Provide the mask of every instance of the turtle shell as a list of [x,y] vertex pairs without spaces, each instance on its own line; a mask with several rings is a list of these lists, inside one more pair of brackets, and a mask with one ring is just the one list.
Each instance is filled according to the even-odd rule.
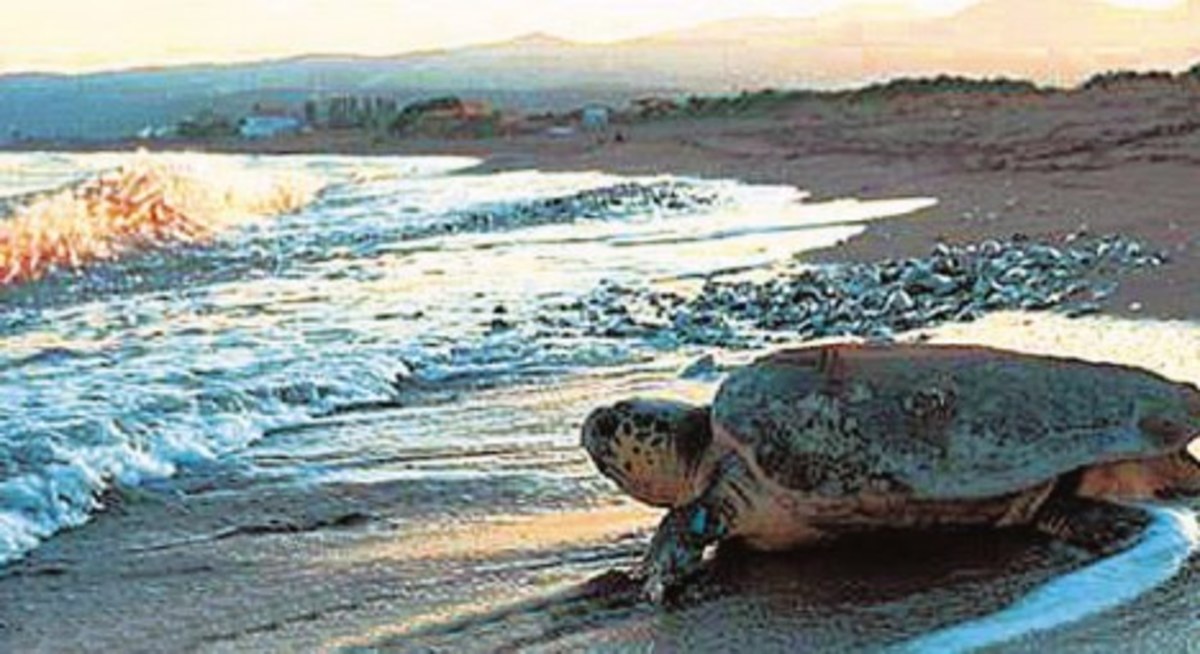
[[898,494],[923,500],[993,497],[1033,487],[1070,471],[1108,461],[1156,457],[1184,447],[1200,432],[1200,390],[1139,369],[968,346],[841,344],[779,351],[732,373],[720,387],[712,409],[715,432],[744,446],[767,477],[793,491],[833,497],[868,492]]

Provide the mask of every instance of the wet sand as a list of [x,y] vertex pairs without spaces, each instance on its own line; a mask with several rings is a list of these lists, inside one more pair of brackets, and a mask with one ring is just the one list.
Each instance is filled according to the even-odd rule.
[[[616,504],[551,513],[495,517],[467,507],[447,507],[467,513],[451,520],[397,509],[398,488],[348,486],[311,492],[149,492],[121,503],[91,526],[55,539],[0,578],[0,614],[7,651],[305,651],[364,648],[387,651],[616,650],[653,646],[671,651],[726,651],[735,646],[778,652],[797,647],[856,652],[896,644],[932,629],[993,612],[1055,575],[1087,562],[1083,555],[1019,531],[854,541],[835,548],[773,556],[720,553],[713,574],[668,612],[635,602],[634,588],[602,573],[634,563],[655,515],[637,506]],[[1089,642],[1108,651],[1144,651],[1142,638],[1125,641],[1131,625],[1161,637],[1194,638],[1196,597],[1184,584],[1200,575],[1194,564],[1183,578],[1146,598],[1162,621],[1150,628],[1136,607],[1122,608],[1125,620],[1096,622],[1064,632],[1048,642]]]
[[[656,518],[649,510],[622,504],[531,515],[492,516],[471,512],[450,521],[434,516],[405,516],[388,488],[346,486],[332,491],[168,496],[150,493],[109,513],[86,528],[58,537],[0,578],[0,619],[5,651],[396,651],[484,652],[489,651],[877,651],[898,646],[925,633],[997,612],[1041,584],[1090,562],[1086,555],[1023,531],[878,537],[783,556],[720,551],[710,572],[670,609],[660,610],[636,601],[636,588],[607,571],[633,566]],[[1007,644],[996,651],[1189,651],[1198,641],[1200,567],[1194,559],[1182,575],[1136,601],[1100,618]]]
[[[86,527],[58,536],[0,575],[0,648],[4,651],[263,651],[327,649],[383,636],[401,627],[437,623],[464,611],[530,596],[629,559],[645,525],[654,521],[650,511],[627,504],[580,507],[541,507],[543,513],[530,514],[482,488],[473,503],[428,497],[415,501],[410,483],[214,490],[212,477],[194,473],[157,490],[138,490],[134,496],[110,499],[112,507]],[[227,476],[221,485],[239,482]]]
[[[410,483],[322,486],[248,484],[231,464],[113,499],[113,507],[84,528],[60,535],[0,574],[0,651],[505,651],[729,651],[879,651],[936,629],[996,612],[1041,583],[1090,563],[1083,554],[1022,532],[905,537],[772,557],[735,552],[718,557],[713,573],[673,610],[661,611],[633,602],[632,588],[604,572],[634,563],[657,517],[606,492],[573,500],[569,494],[532,501],[482,484],[470,498],[417,493]],[[1129,316],[1194,320],[1200,316],[1200,261],[1192,254],[1200,239],[1200,93],[1136,89],[1119,95],[1078,94],[997,101],[988,98],[926,99],[843,112],[801,105],[756,118],[676,121],[634,126],[623,144],[527,137],[495,142],[410,143],[383,150],[484,155],[487,169],[528,167],[710,175],[800,186],[823,196],[935,196],[940,205],[907,217],[872,224],[863,236],[809,258],[818,261],[923,255],[939,238],[961,243],[989,237],[1063,235],[1085,226],[1095,234],[1122,231],[1173,253],[1171,265],[1124,281],[1109,311]],[[1200,564],[1194,555],[1177,577],[1126,605],[1076,624],[1001,645],[997,651],[1189,652],[1200,648]],[[1038,332],[1016,317],[991,332],[990,343],[1059,352],[1085,350],[1103,358],[1132,357],[1132,362],[1195,381],[1200,353],[1186,323],[1120,340],[1128,325],[1082,322]],[[553,459],[585,476],[592,474],[581,453]],[[981,331],[962,331],[962,339],[982,340]]]

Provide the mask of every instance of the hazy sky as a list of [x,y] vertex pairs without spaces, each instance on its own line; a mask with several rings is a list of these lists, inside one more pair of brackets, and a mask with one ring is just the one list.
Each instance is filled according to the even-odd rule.
[[[505,39],[539,30],[581,41],[602,41],[640,35],[716,19],[754,15],[804,16],[846,6],[852,0],[0,0],[0,71],[44,70],[70,72],[132,66],[205,61],[230,61],[318,52],[384,54]],[[970,4],[973,0],[895,0],[896,4],[931,13],[949,13]],[[1181,0],[1107,0],[1114,4],[1159,7],[1177,5]]]

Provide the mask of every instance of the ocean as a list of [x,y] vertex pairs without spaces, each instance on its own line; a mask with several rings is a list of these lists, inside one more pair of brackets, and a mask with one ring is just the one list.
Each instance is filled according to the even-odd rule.
[[[723,181],[521,171],[486,175],[458,174],[477,162],[459,158],[256,157],[197,154],[9,154],[0,156],[0,197],[11,205],[0,250],[0,410],[7,418],[0,426],[0,563],[13,560],[64,528],[81,525],[103,506],[106,491],[151,483],[219,462],[246,467],[249,477],[307,483],[388,478],[398,475],[488,475],[489,465],[430,466],[411,463],[415,453],[574,447],[576,418],[550,396],[599,374],[612,392],[648,368],[667,378],[679,361],[703,350],[678,344],[564,328],[578,299],[609,283],[683,287],[716,271],[760,269],[852,236],[871,218],[904,213],[931,201],[798,203],[804,195],[795,189]],[[443,406],[410,423],[372,433],[322,430],[316,442],[300,435],[350,414],[400,407]],[[532,425],[527,410],[489,404],[483,392],[518,386],[546,396]]]

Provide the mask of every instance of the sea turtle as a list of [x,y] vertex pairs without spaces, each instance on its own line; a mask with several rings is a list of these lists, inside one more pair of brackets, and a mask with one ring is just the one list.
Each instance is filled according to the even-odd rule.
[[782,550],[855,532],[888,529],[1029,525],[1074,544],[1099,550],[1135,535],[1146,519],[1143,511],[1116,502],[1200,493],[1200,462],[1187,447],[1200,433],[1200,389],[1131,367],[1031,355],[975,346],[836,344],[778,351],[733,372],[722,383],[711,408],[658,399],[630,399],[592,411],[582,426],[582,442],[600,471],[636,499],[669,510],[653,538],[641,569],[645,594],[656,601],[700,565],[706,546],[735,538],[753,549]]

